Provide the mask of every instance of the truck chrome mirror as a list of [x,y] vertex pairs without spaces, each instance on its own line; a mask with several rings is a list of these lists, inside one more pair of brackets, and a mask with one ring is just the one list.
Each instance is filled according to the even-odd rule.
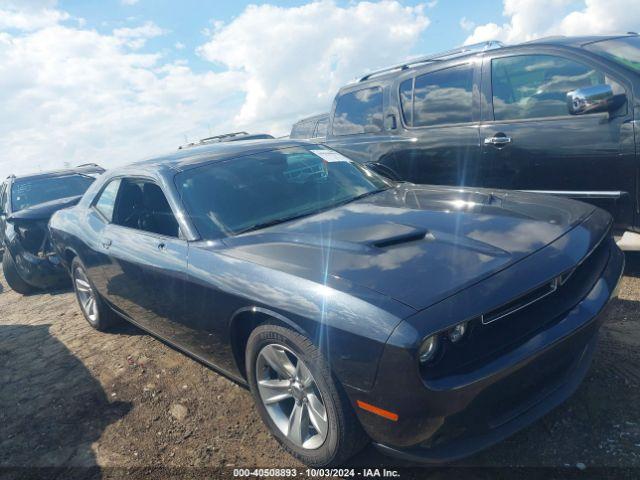
[[569,113],[573,115],[580,115],[599,112],[611,111],[617,108],[623,104],[625,99],[624,94],[614,95],[611,85],[601,84],[577,89],[567,93],[567,102]]

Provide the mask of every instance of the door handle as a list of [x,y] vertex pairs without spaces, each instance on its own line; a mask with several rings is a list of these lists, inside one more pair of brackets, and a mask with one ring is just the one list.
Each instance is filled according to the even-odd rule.
[[107,239],[102,241],[102,246],[106,249],[107,249],[112,245],[112,241],[111,239]]
[[512,142],[512,141],[511,137],[503,136],[496,136],[492,137],[488,137],[484,139],[484,144],[486,145],[503,146]]
[[161,251],[165,251],[166,247],[166,244],[162,242],[157,245],[158,250]]

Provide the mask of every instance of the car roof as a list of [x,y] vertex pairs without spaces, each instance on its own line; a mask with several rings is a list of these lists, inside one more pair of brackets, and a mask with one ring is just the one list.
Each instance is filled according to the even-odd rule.
[[543,44],[559,45],[577,47],[581,47],[590,43],[627,37],[634,37],[639,35],[635,33],[627,33],[629,34],[615,35],[599,35],[577,36],[554,36],[544,37],[512,46]]
[[[500,47],[482,50],[474,49],[467,51],[462,47],[446,52],[436,53],[419,58],[417,64],[415,59],[409,59],[404,66],[401,64],[376,71],[370,72],[358,80],[353,81],[341,87],[338,94],[346,93],[349,91],[358,90],[360,86],[364,87],[374,84],[384,83],[397,77],[400,73],[430,65],[444,64],[452,60],[457,61],[491,52],[499,51],[501,52],[516,49],[524,46],[528,47],[537,45],[546,46],[559,46],[573,48],[580,48],[592,43],[620,38],[637,37],[638,33],[630,32],[626,34],[610,35],[568,36],[548,36],[521,43],[505,45],[495,41],[482,42],[471,47],[494,44]],[[419,59],[425,59],[421,63]]]
[[179,150],[163,156],[155,157],[111,170],[110,173],[114,174],[125,173],[134,171],[142,173],[146,172],[151,173],[158,172],[162,173],[179,172],[217,161],[227,160],[236,157],[265,152],[289,147],[314,145],[313,143],[298,140],[284,139],[260,139],[243,141],[225,142],[192,147],[188,149]]
[[72,168],[53,170],[31,174],[19,175],[11,175],[9,178],[14,181],[17,180],[30,180],[46,178],[51,178],[68,175],[77,174],[101,174],[105,172],[104,168],[94,164],[87,164]]

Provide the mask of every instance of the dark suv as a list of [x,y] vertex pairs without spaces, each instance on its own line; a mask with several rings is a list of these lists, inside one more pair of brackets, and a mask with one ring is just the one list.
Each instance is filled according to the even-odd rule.
[[568,38],[554,37],[512,46],[489,42],[418,59],[366,75],[338,92],[331,111],[326,144],[394,179],[420,183],[522,190],[556,194],[592,202],[614,214],[621,247],[640,251],[640,223],[639,185],[640,111],[640,38],[636,33],[620,36]]
[[62,266],[49,241],[48,222],[52,214],[59,210],[76,204],[87,189],[104,170],[95,164],[86,164],[71,170],[55,171],[20,177],[10,176],[0,186],[0,249],[4,249],[2,260],[3,273],[8,284],[15,291],[22,294],[30,293],[34,288],[48,288],[61,285],[68,280],[68,274]]

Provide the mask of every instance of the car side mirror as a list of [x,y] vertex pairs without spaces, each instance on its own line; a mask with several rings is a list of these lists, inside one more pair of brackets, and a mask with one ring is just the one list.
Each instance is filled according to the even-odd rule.
[[610,112],[620,107],[626,99],[624,94],[614,95],[611,85],[601,84],[577,89],[567,93],[567,104],[570,115],[580,115],[601,112]]

